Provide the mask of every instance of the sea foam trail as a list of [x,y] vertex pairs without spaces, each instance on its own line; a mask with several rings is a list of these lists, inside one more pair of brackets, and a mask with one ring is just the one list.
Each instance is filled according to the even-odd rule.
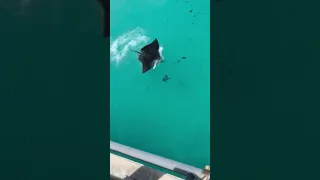
[[111,61],[115,62],[118,65],[125,57],[130,50],[131,49],[137,49],[138,46],[142,46],[142,44],[146,44],[149,38],[145,35],[145,31],[141,28],[135,28],[135,29],[125,33],[118,37],[114,40],[111,40],[110,49]]
[[[110,50],[111,62],[113,62],[117,65],[118,65],[123,61],[130,50],[131,49],[137,50],[139,51],[143,46],[147,44],[150,39],[145,35],[145,31],[141,28],[138,27],[134,29],[121,35],[114,40],[111,40],[110,45]],[[161,57],[162,53],[163,47],[160,47],[159,50]]]

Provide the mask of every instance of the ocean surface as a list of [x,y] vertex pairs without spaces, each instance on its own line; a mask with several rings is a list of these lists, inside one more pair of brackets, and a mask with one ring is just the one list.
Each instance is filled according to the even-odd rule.
[[[159,0],[155,1],[143,0],[130,1],[122,0],[111,0],[111,8],[110,73],[110,96],[111,100],[110,105],[111,118],[110,123],[110,140],[129,146],[201,168],[210,164],[210,61],[210,0],[191,0]],[[142,66],[136,54],[129,49],[139,50],[144,46],[152,42],[156,37],[159,41],[164,62],[160,64],[154,69],[142,75]],[[166,81],[162,81],[165,74],[170,78]]]

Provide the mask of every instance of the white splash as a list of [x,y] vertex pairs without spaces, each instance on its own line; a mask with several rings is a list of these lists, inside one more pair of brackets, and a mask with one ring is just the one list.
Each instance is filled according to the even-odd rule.
[[158,63],[159,65],[160,61],[164,59],[163,54],[162,56],[163,47],[159,47],[159,52],[161,59],[160,60],[156,60],[154,64],[153,69],[155,69],[157,65]]
[[162,58],[163,61],[164,58],[162,54],[163,48],[163,46],[162,48],[160,44],[159,51],[159,53]]
[[144,29],[137,27],[135,29],[123,34],[117,38],[113,41],[111,39],[110,45],[110,49],[111,61],[116,63],[117,66],[125,57],[130,50],[131,49],[137,49],[137,46],[141,46],[139,45],[143,43],[146,44],[149,38],[145,35]]

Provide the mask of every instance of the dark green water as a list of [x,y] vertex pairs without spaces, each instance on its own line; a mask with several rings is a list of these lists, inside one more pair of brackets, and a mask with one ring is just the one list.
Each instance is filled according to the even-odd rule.
[[211,105],[213,110],[211,134],[212,140],[212,166],[216,170],[213,175],[213,179],[257,179],[261,180],[278,179],[319,179],[319,123],[319,83],[320,35],[320,27],[318,22],[319,12],[319,1],[275,0],[261,1],[249,0],[243,1],[223,0],[214,3],[211,9],[212,37],[212,49],[213,65],[211,69],[212,76],[211,87],[211,94],[213,98]]
[[63,1],[32,1],[21,11],[20,1],[0,1],[0,42],[1,46],[0,61],[0,100],[1,104],[0,113],[0,139],[1,147],[0,154],[1,168],[0,179],[61,179],[65,178],[74,179],[109,179],[109,174],[109,153],[108,123],[109,96],[108,55],[108,42],[102,39],[102,13],[101,8],[97,2],[85,1],[75,3]]
[[[110,83],[111,89],[111,101],[110,108],[111,118],[110,122],[111,140],[123,144],[202,168],[210,163],[210,62],[210,42],[209,1],[174,1],[165,0],[155,1],[141,0],[135,1],[111,0],[111,40],[119,42],[118,51],[124,50],[129,43],[141,42],[131,47],[138,50],[143,46],[151,42],[154,38],[158,38],[160,44],[163,48],[163,55],[165,62],[144,74],[141,73],[142,69],[136,53],[128,51],[118,65],[111,61]],[[161,81],[165,74],[171,79],[165,82]],[[138,40],[144,36],[148,39],[144,42]],[[181,59],[184,55],[185,59]]]

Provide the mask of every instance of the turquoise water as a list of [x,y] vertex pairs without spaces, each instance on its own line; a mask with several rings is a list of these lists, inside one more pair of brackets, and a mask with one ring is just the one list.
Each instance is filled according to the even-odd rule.
[[[111,0],[111,75],[110,83],[111,89],[110,95],[111,99],[110,105],[111,121],[111,140],[126,145],[202,168],[210,162],[210,87],[210,34],[210,16],[210,1],[206,0],[199,1],[165,0],[150,1],[146,0],[127,1],[121,0]],[[138,50],[146,44],[151,42],[154,38],[158,39],[163,51],[164,63],[159,64],[155,69],[142,74],[141,65],[137,58],[137,54],[129,51],[129,48]],[[161,81],[164,75],[168,75],[170,79],[165,82]]]

